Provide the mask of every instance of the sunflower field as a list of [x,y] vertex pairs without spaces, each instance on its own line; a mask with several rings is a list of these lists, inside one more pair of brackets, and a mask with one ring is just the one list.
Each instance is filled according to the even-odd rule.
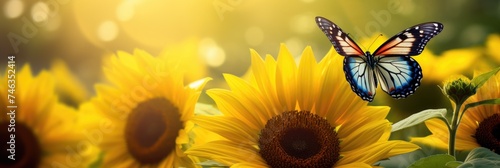
[[0,3],[0,131],[0,168],[107,168],[150,167],[181,168],[242,167],[256,168],[405,167],[439,167],[454,168],[477,167],[500,167],[500,44],[500,1],[488,0],[468,1],[464,0],[424,1],[404,0],[362,1],[280,0],[197,0],[178,1],[168,0],[5,0]]

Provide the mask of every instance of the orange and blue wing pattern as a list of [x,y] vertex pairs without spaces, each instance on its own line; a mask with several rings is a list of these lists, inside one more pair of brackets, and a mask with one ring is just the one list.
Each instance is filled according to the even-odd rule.
[[347,34],[342,31],[342,29],[328,19],[321,17],[317,16],[319,17],[316,17],[316,23],[331,42],[338,53],[343,56],[364,56],[364,52],[363,51]]
[[355,93],[364,100],[369,101],[373,100],[378,83],[380,82],[382,90],[394,98],[398,99],[405,98],[413,94],[419,86],[423,76],[421,68],[419,65],[411,56],[419,55],[423,50],[429,40],[441,32],[444,27],[441,23],[435,22],[431,22],[419,24],[406,29],[392,37],[382,44],[372,55],[368,52],[364,53],[356,43],[334,23],[325,18],[317,16],[316,21],[318,26],[328,38],[333,45],[335,49],[340,55],[345,56],[343,67],[345,73],[346,79]]
[[441,23],[435,22],[427,22],[429,23],[424,23],[416,25],[406,29],[392,37],[382,44],[373,54],[375,56],[413,56],[421,54],[428,41],[442,31],[444,27]]
[[415,60],[409,56],[403,56],[399,57],[380,57],[374,69],[375,73],[383,91],[390,95],[391,97],[399,99],[404,98],[414,93],[420,85],[421,80],[423,76],[421,68]]
[[346,79],[351,86],[351,89],[360,97],[364,100],[368,101],[372,101],[376,93],[377,83],[377,77],[375,74],[373,69],[367,62],[364,57],[344,57],[344,71]]

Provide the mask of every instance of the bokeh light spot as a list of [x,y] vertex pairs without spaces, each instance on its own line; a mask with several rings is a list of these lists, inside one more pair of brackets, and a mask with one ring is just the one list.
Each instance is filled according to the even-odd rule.
[[128,21],[133,18],[135,11],[135,7],[136,3],[135,1],[131,1],[127,0],[125,1],[124,1],[120,4],[119,4],[117,8],[116,13],[118,20],[123,21]]
[[264,33],[262,29],[263,28],[257,27],[249,27],[245,32],[245,39],[247,43],[248,44],[253,46],[257,46],[261,44],[263,42],[264,38]]
[[226,59],[226,55],[224,50],[218,46],[216,42],[212,39],[211,38],[207,38],[200,41],[199,55],[200,54],[204,59],[206,64],[211,67],[218,67],[222,65],[225,61]]
[[24,9],[24,5],[21,0],[9,0],[5,3],[4,7],[4,11],[7,18],[13,19],[18,17],[22,14]]
[[115,39],[117,37],[118,33],[118,27],[115,22],[111,21],[104,21],[106,22],[102,22],[98,28],[98,31],[97,31],[99,39],[103,41],[111,41]]
[[[214,32],[219,25],[220,21],[214,8],[213,1],[197,1],[194,3],[191,1],[140,1],[139,4],[135,2],[133,18],[125,22],[119,22],[120,26],[120,30],[135,42],[139,43],[145,47],[151,47],[160,48],[181,41],[187,37],[205,37],[209,33]],[[116,9],[115,5],[120,4],[121,0],[116,0],[118,4],[109,4]],[[112,14],[116,19],[116,11],[112,10]],[[102,1],[98,1],[100,5]],[[147,26],[147,31],[144,30]],[[103,10],[106,11],[105,7]]]
[[33,21],[38,23],[47,21],[49,18],[50,9],[49,8],[47,4],[43,2],[39,1],[32,6],[31,13]]

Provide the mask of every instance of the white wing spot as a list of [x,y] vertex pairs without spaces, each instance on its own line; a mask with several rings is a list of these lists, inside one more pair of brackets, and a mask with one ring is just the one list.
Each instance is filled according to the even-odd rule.
[[410,38],[413,37],[415,37],[410,33],[408,32],[404,34],[406,35],[406,36]]

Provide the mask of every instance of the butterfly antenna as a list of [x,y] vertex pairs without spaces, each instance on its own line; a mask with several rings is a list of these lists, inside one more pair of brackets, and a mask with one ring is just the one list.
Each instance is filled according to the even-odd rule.
[[[348,36],[354,40],[355,41],[359,41],[359,39],[355,38],[357,37],[351,36],[350,37],[350,33],[347,33],[347,37]],[[357,44],[361,46],[359,47],[362,47],[362,49],[366,49],[361,43]]]
[[371,46],[369,46],[367,51],[369,51],[369,48],[375,43],[373,42],[377,42],[375,41],[380,37],[384,35],[382,34],[378,34],[380,35],[376,37],[374,41],[369,45]]

